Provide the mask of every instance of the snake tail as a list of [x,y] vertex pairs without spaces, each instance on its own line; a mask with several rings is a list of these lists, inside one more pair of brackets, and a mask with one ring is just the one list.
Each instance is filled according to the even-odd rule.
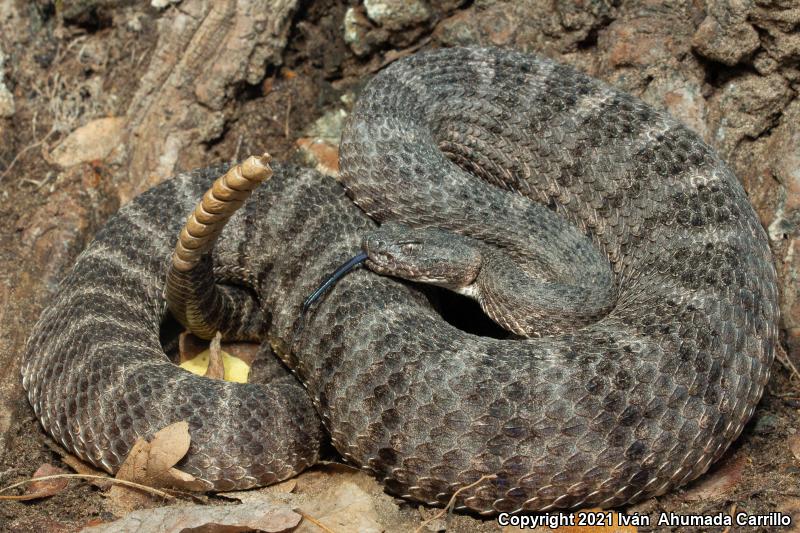
[[[225,337],[240,340],[257,340],[258,334],[263,328],[263,319],[251,293],[239,287],[229,286],[221,287],[215,282],[211,250],[229,219],[242,205],[260,183],[271,178],[272,170],[269,165],[270,155],[266,153],[260,156],[251,156],[240,164],[234,166],[214,182],[190,215],[181,231],[173,253],[166,284],[165,295],[169,309],[179,322],[194,334],[205,339],[212,339],[217,331],[225,330],[227,324],[235,324],[236,331],[224,331]],[[238,328],[239,324],[246,324],[245,328]],[[231,316],[238,319],[230,321]]]

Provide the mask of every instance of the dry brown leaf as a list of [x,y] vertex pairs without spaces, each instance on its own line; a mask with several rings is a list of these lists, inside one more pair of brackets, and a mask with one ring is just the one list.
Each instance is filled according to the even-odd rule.
[[776,511],[792,516],[792,525],[787,528],[780,528],[781,533],[800,533],[800,498],[796,497],[788,497],[778,505]]
[[187,331],[185,331],[180,334],[178,339],[179,347],[179,364],[192,360],[199,354],[206,349],[208,345],[207,341],[203,340]]
[[[321,495],[319,500],[302,506],[300,510],[333,531],[357,531],[365,533],[380,533],[385,530],[372,498],[360,487],[354,483],[346,481],[336,485]],[[318,527],[311,523],[305,523],[298,528],[298,533],[319,531]]]
[[[40,481],[34,481],[29,484],[26,489],[26,495],[35,495],[35,497],[48,497],[58,493],[65,489],[69,483],[69,479],[62,478],[60,479],[52,479]],[[40,466],[33,475],[33,479],[67,473],[64,470],[53,465],[45,463]]]
[[265,490],[272,493],[290,493],[294,492],[297,487],[297,479],[293,478],[283,482],[266,487],[265,486]]
[[[224,498],[232,498],[245,503],[269,502],[287,505],[303,515],[304,519],[293,533],[321,533],[325,531],[315,525],[312,520],[337,533],[379,531],[394,531],[413,532],[419,523],[415,516],[397,504],[397,500],[386,493],[383,486],[373,477],[361,470],[336,463],[328,463],[324,465],[316,465],[289,482],[256,490],[220,493]],[[468,531],[469,524],[474,526],[474,518],[466,515],[452,515],[452,523],[448,524],[452,531]]]
[[789,435],[788,442],[789,448],[796,460],[800,462],[800,434]]
[[316,169],[321,173],[335,178],[339,175],[338,152],[338,147],[329,143],[324,140],[304,137],[297,140],[296,144],[304,155],[306,159],[310,164],[314,164]]
[[209,378],[223,380],[225,372],[224,369],[221,345],[221,333],[217,332],[211,342],[209,348],[209,363],[206,371],[205,376]]
[[117,473],[116,478],[154,487],[165,486],[193,490],[203,490],[207,487],[190,475],[173,468],[175,464],[183,458],[188,451],[190,443],[187,421],[180,421],[163,428],[154,435],[152,441],[148,442],[141,438],[137,440],[128,456]]
[[136,511],[117,521],[83,529],[84,533],[124,533],[128,532],[143,533],[167,533],[199,530],[205,533],[250,531],[254,530],[275,533],[290,531],[300,523],[301,516],[293,511],[289,507],[270,504],[262,501],[256,503],[220,506],[203,506],[197,505],[181,507],[172,506]]
[[[158,431],[150,442],[140,437],[134,444],[127,457],[116,474],[115,478],[152,487],[171,487],[189,490],[206,490],[206,486],[191,475],[172,467],[188,452],[190,441],[187,422],[181,420]],[[107,493],[107,504],[112,513],[119,515],[126,514],[135,509],[151,506],[156,500],[150,495],[136,489],[115,484]]]
[[138,509],[147,509],[161,502],[148,493],[120,485],[114,484],[105,494],[106,499],[105,504],[106,510],[115,516],[124,516]]
[[182,421],[170,425],[157,432],[150,443],[150,451],[147,459],[146,474],[154,483],[172,480],[169,472],[172,467],[185,456],[189,449],[190,443],[190,438],[188,430],[188,422]]
[[[80,460],[80,459],[73,455],[68,453],[62,449],[60,452],[61,460],[63,462],[77,473],[92,476],[106,476],[107,474],[103,471],[96,469]],[[112,481],[105,481],[100,479],[88,478],[87,481],[99,488],[103,490],[109,489],[112,485]]]
[[[117,516],[127,515],[134,510],[151,507],[155,504],[156,500],[152,495],[133,488],[114,484],[107,492],[106,506],[111,513]],[[151,445],[141,438],[135,443],[123,464],[117,472],[116,478],[140,483],[143,478],[147,477],[146,472],[147,456]]]
[[260,345],[256,343],[246,342],[233,342],[229,343],[221,343],[222,351],[227,353],[241,360],[251,368],[256,359],[260,349]]
[[134,444],[123,463],[117,472],[115,478],[140,483],[147,477],[146,473],[147,457],[149,455],[150,445],[144,438],[139,438]]
[[690,487],[683,495],[683,500],[692,501],[719,500],[730,494],[740,481],[747,464],[747,456],[741,455],[726,460],[696,482],[690,485]]
[[[0,499],[7,500],[24,501],[50,497],[64,490],[69,485],[69,479],[61,478],[57,479],[45,479],[38,481],[31,481],[28,483],[24,494],[16,495],[6,495],[0,496]],[[42,464],[33,475],[32,479],[65,474],[64,470],[49,464]]]

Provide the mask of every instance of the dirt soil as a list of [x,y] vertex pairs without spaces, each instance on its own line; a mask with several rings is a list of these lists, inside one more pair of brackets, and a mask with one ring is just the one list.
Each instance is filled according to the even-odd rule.
[[[20,356],[30,328],[67,269],[100,226],[123,202],[174,173],[267,150],[277,159],[302,161],[334,174],[337,130],[364,82],[381,67],[418,49],[476,43],[517,48],[559,59],[669,110],[717,148],[741,179],[769,235],[781,283],[782,346],[763,399],[741,437],[710,472],[692,485],[623,510],[656,516],[659,511],[693,514],[782,512],[793,516],[793,525],[781,531],[800,531],[800,312],[798,237],[800,222],[800,8],[798,0],[450,0],[442,1],[228,0],[217,2],[194,0],[57,0],[0,0],[0,192],[4,222],[0,231],[0,404],[0,488],[28,478],[46,462],[71,471],[58,447],[42,432],[20,387]],[[410,531],[436,511],[386,496],[377,483],[361,473],[327,465],[301,476],[284,492],[293,494],[293,505],[325,517],[341,531]],[[111,521],[123,515],[101,488],[75,482],[51,498],[20,502],[0,501],[0,531],[77,531],[87,525]],[[424,531],[501,531],[495,521],[457,514],[432,521]],[[640,527],[640,531],[696,531],[693,527]],[[230,502],[230,497],[203,497],[208,504]],[[772,531],[771,527],[735,528],[731,531]],[[318,531],[306,519],[299,530]]]

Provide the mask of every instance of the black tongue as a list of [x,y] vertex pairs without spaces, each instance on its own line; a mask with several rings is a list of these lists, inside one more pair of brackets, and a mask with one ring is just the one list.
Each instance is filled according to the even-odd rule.
[[354,268],[363,263],[368,257],[366,252],[361,252],[349,260],[341,266],[322,283],[304,302],[302,312],[305,313],[312,304],[321,297],[322,294]]

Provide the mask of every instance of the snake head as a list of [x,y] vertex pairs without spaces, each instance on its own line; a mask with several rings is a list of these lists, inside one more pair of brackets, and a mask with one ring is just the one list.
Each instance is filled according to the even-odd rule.
[[474,242],[466,237],[437,228],[418,229],[395,223],[387,223],[363,239],[362,247],[367,256],[366,263],[367,267],[379,274],[391,276],[413,281],[437,285],[452,289],[463,288],[473,283],[481,268],[481,254]]

